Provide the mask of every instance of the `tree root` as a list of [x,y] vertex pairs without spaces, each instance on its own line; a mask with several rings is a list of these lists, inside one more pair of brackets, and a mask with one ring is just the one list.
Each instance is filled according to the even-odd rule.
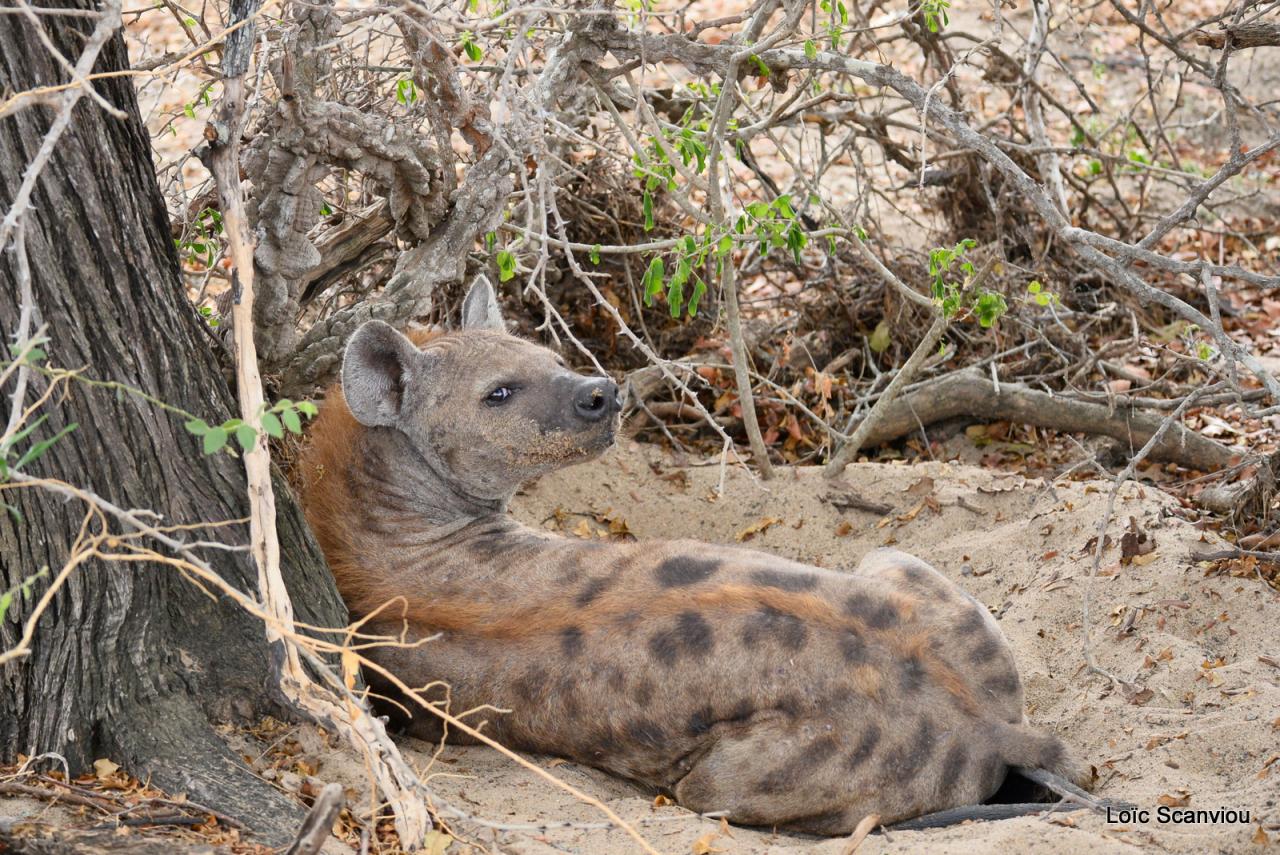
[[304,808],[255,775],[214,732],[193,697],[177,693],[163,698],[157,698],[112,720],[110,741],[116,742],[114,757],[133,772],[168,793],[184,793],[188,798],[215,808],[251,830],[255,841],[276,847],[290,845],[305,817]]

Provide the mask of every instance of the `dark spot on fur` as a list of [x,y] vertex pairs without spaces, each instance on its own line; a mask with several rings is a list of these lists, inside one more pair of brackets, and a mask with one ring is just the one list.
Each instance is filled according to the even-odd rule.
[[738,702],[725,720],[728,723],[744,723],[750,719],[755,713],[755,708],[751,700],[745,698]]
[[999,641],[989,634],[984,640],[974,647],[972,653],[972,661],[978,665],[986,664],[996,658],[1001,652],[1002,646]]
[[942,782],[944,787],[950,786],[959,781],[967,761],[968,753],[964,746],[957,743],[952,746],[945,757],[941,773]]
[[633,692],[633,697],[637,703],[642,706],[647,706],[652,700],[655,689],[655,685],[653,681],[647,678],[643,678],[636,686]]
[[607,681],[610,691],[619,694],[624,691],[626,682],[624,670],[616,666],[611,666],[607,672]]
[[662,630],[652,634],[647,645],[651,654],[662,666],[670,667],[674,665],[680,653],[680,640],[674,630]]
[[669,667],[673,665],[681,658],[699,659],[709,655],[714,645],[714,636],[710,624],[698,612],[686,611],[678,615],[675,627],[654,633],[649,639],[649,649],[653,656],[663,665]]
[[986,627],[986,621],[984,615],[976,609],[972,609],[965,612],[964,616],[959,619],[956,624],[956,631],[962,634],[972,634],[982,630]]
[[844,660],[848,665],[855,666],[866,663],[866,648],[857,634],[850,631],[842,633],[839,639],[840,651]]
[[699,613],[688,611],[681,613],[678,619],[679,629],[685,640],[686,649],[696,655],[705,655],[713,645],[714,641],[713,631],[709,623]]
[[803,709],[801,700],[799,696],[795,694],[787,694],[778,698],[774,705],[777,710],[792,718],[798,717],[801,713]]
[[575,598],[575,605],[579,607],[587,606],[613,585],[615,577],[602,577],[590,579]]
[[762,586],[775,588],[786,591],[795,592],[811,591],[819,585],[819,579],[816,574],[799,571],[780,569],[766,569],[755,571],[752,575],[753,582]]
[[834,689],[822,707],[826,709],[838,709],[847,706],[855,701],[856,693],[849,685],[842,685]]
[[571,659],[577,656],[583,651],[583,634],[581,629],[577,627],[569,627],[561,631],[561,643],[563,654]]
[[763,794],[778,793],[795,789],[801,782],[809,778],[815,769],[831,759],[838,742],[834,735],[829,734],[819,737],[807,745],[794,757],[761,779],[756,790]]
[[846,600],[845,609],[847,613],[862,620],[866,625],[874,629],[887,629],[896,625],[899,620],[899,614],[892,604],[884,600],[879,600],[857,595],[853,595]]
[[664,744],[666,735],[664,730],[651,720],[641,719],[630,723],[627,727],[627,735],[630,741],[652,748],[659,748]]
[[883,766],[886,772],[899,780],[910,778],[919,773],[929,761],[935,747],[935,728],[931,719],[924,715],[920,720],[914,731],[908,740],[886,752],[884,756]]
[[1008,672],[1000,675],[984,679],[981,686],[986,690],[997,695],[1015,695],[1021,690],[1021,684],[1017,673]]
[[798,758],[803,760],[810,766],[818,765],[829,760],[838,746],[838,738],[832,734],[827,734],[817,738],[803,749]]
[[694,712],[690,717],[687,729],[690,735],[697,736],[707,733],[711,728],[715,722],[715,713],[713,707],[707,705]]
[[529,670],[522,676],[513,682],[513,689],[524,702],[537,702],[543,694],[549,675],[545,668],[538,666]]
[[665,561],[657,567],[655,574],[660,585],[665,588],[689,586],[702,582],[711,577],[719,568],[719,561],[704,559],[687,556],[676,556]]
[[511,552],[528,546],[536,540],[514,529],[513,525],[504,521],[475,532],[466,542],[467,549],[479,561],[486,562],[508,557]]
[[912,693],[918,692],[925,681],[926,671],[924,664],[918,655],[911,655],[901,661],[900,673],[903,692]]
[[878,746],[881,736],[881,732],[879,726],[873,723],[864,730],[858,743],[852,751],[846,756],[845,767],[851,771],[856,769],[868,760]]
[[908,564],[901,567],[904,577],[909,581],[918,584],[925,584],[931,581],[928,573],[920,567],[912,564]]
[[743,644],[752,649],[765,639],[772,639],[788,650],[794,652],[804,648],[808,635],[808,631],[802,619],[796,616],[771,607],[765,607],[750,617],[742,633]]

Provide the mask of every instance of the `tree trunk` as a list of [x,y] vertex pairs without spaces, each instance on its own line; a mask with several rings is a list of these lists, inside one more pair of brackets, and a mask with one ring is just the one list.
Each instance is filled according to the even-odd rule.
[[[39,623],[32,655],[0,667],[0,759],[11,762],[17,753],[60,752],[76,772],[107,756],[137,775],[235,816],[278,843],[301,818],[300,809],[253,776],[213,733],[211,722],[285,714],[270,687],[270,662],[263,627],[224,598],[212,599],[170,567],[88,561],[73,573]],[[35,325],[47,324],[49,364],[84,369],[87,376],[126,383],[216,423],[228,417],[235,406],[212,341],[182,291],[175,251],[152,163],[149,140],[128,77],[98,81],[101,96],[129,115],[125,122],[111,117],[89,98],[81,98],[36,187],[25,228],[36,309]],[[157,510],[167,525],[242,519],[248,515],[243,468],[229,453],[204,456],[179,419],[134,396],[71,383],[67,397],[54,397],[42,410],[50,417],[30,439],[46,438],[73,421],[80,426],[24,471],[85,487],[121,507]],[[47,566],[51,572],[0,621],[0,650],[12,648],[36,599],[66,560],[86,508],[40,489],[9,487],[2,496],[22,517],[0,512],[0,592]],[[288,486],[276,479],[283,564],[300,620],[327,626],[344,626],[346,612]],[[25,15],[0,15],[0,89],[5,95],[69,79],[41,45]],[[6,213],[55,113],[54,108],[36,105],[0,120],[0,215]],[[20,294],[13,252],[0,252],[0,331],[9,343],[18,328]],[[41,14],[40,21],[59,50],[74,63],[94,20]],[[247,552],[205,551],[207,559],[227,581],[244,591],[254,592],[257,576]],[[117,32],[100,55],[95,72],[128,67],[123,39]],[[244,544],[248,528],[243,522],[188,536]],[[47,381],[34,372],[25,399],[34,401]],[[92,9],[93,0],[67,0],[67,6]],[[6,417],[13,382],[0,395]]]

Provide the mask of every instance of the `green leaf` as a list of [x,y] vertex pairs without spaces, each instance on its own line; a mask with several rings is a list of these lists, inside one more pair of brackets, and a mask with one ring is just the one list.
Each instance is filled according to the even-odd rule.
[[886,321],[882,320],[876,327],[869,339],[869,346],[873,352],[879,354],[887,350],[891,343],[890,327]]
[[593,265],[598,265],[600,262],[600,253],[601,245],[597,243],[592,246],[589,255],[590,260]]
[[1043,285],[1037,280],[1032,280],[1027,287],[1028,293],[1033,294],[1038,294],[1042,291]]
[[62,438],[77,429],[79,423],[71,423],[51,437],[34,444],[13,464],[13,469],[20,470],[28,464],[38,459],[51,447]]
[[282,438],[284,434],[280,419],[273,413],[269,412],[265,412],[262,416],[261,422],[263,430],[270,436],[278,439]]
[[42,414],[21,430],[13,435],[0,450],[0,451],[15,446],[39,427],[48,418],[48,414]]
[[301,434],[302,430],[301,423],[297,411],[291,408],[281,412],[280,416],[285,426],[292,432],[296,434]]
[[997,292],[985,291],[979,295],[974,305],[974,310],[983,328],[990,328],[1007,310],[1007,304],[1003,296]]
[[480,60],[483,56],[483,51],[479,45],[474,41],[474,34],[469,31],[464,31],[461,35],[460,39],[461,45],[467,57],[474,62]]
[[653,230],[655,223],[653,209],[653,200],[649,189],[645,189],[643,196],[642,203],[644,218],[644,230],[647,232]]
[[238,443],[244,451],[251,451],[257,438],[257,432],[251,425],[241,424],[235,430],[235,436]]
[[695,280],[692,292],[689,297],[687,310],[690,317],[695,317],[697,313],[699,301],[706,291],[706,286],[700,277]]
[[654,256],[642,279],[642,286],[644,290],[644,301],[646,306],[652,306],[653,297],[662,290],[665,273],[664,263],[661,256]]
[[224,447],[228,439],[228,432],[220,426],[211,428],[204,434],[203,441],[203,451],[206,455],[215,453]]
[[314,418],[318,413],[318,408],[312,401],[302,401],[297,404],[298,410],[309,418]]
[[817,46],[813,40],[806,40],[804,44],[804,51],[807,58],[811,60],[816,59],[818,52]]
[[211,428],[204,420],[196,418],[186,422],[184,426],[187,431],[197,436],[204,436]]
[[13,518],[18,525],[25,525],[25,518],[18,507],[4,503],[0,503]]
[[406,106],[417,101],[417,95],[416,86],[412,80],[406,78],[398,81],[396,85],[396,100]]
[[499,272],[499,278],[502,283],[510,280],[516,275],[516,260],[513,254],[507,250],[502,250],[497,253],[496,260]]

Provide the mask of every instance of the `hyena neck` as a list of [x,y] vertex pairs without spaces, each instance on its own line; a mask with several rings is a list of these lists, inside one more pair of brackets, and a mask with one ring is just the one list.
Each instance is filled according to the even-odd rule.
[[505,514],[507,504],[516,490],[497,498],[478,497],[469,493],[464,485],[448,475],[444,467],[419,451],[406,435],[394,428],[366,428],[353,496],[367,508],[390,514],[396,519],[396,527],[411,530],[419,540],[446,536],[475,520]]

